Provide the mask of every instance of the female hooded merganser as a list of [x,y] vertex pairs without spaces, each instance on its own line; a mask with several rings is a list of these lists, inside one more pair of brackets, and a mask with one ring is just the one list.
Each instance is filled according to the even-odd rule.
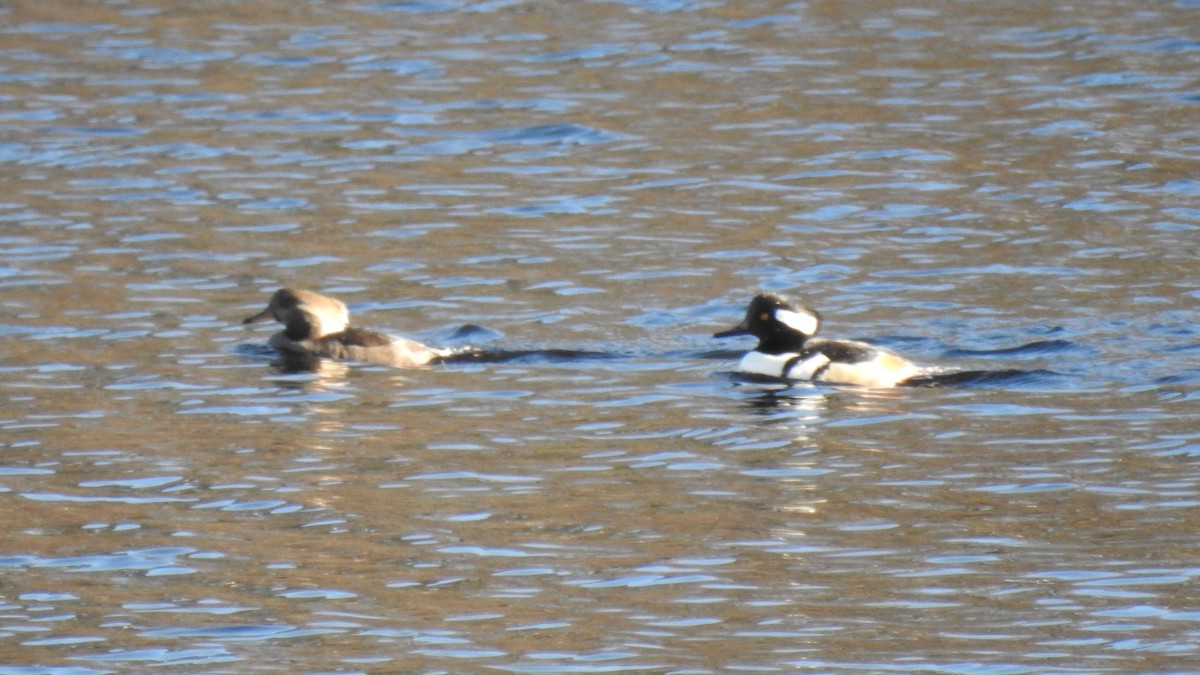
[[734,328],[713,334],[716,338],[750,334],[760,339],[757,347],[741,358],[739,371],[782,378],[857,385],[871,387],[892,387],[924,372],[903,357],[885,349],[855,341],[813,338],[820,326],[820,315],[813,309],[794,306],[780,296],[764,294],[756,296],[750,303],[745,318]]
[[400,367],[422,366],[450,354],[449,350],[434,349],[408,339],[386,335],[372,330],[349,326],[349,313],[344,302],[311,291],[283,288],[275,292],[265,310],[243,320],[244,325],[272,318],[285,325],[285,329],[270,338],[268,345],[287,356],[307,358],[316,357],[353,360],[373,364]]

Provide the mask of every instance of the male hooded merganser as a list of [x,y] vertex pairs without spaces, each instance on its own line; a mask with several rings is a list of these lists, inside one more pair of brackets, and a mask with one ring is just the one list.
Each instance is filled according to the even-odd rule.
[[892,387],[924,372],[903,357],[885,349],[855,341],[813,338],[820,326],[820,316],[815,310],[793,305],[778,295],[764,294],[756,296],[750,303],[745,318],[734,328],[713,334],[718,338],[739,335],[752,335],[760,339],[757,347],[745,355],[739,363],[739,371],[782,378],[857,385],[871,387]]
[[451,351],[434,349],[408,339],[386,335],[372,330],[349,326],[349,313],[345,304],[339,300],[306,290],[283,288],[275,292],[265,310],[243,320],[247,324],[272,318],[285,325],[285,329],[269,338],[268,345],[288,356],[345,359],[386,366],[409,367],[425,365],[436,359],[449,355]]

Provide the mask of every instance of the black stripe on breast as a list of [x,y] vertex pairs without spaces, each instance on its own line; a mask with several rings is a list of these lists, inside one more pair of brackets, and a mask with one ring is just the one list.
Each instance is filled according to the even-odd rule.
[[787,377],[791,369],[806,358],[808,354],[801,352],[788,359],[783,365],[780,375],[782,377]]

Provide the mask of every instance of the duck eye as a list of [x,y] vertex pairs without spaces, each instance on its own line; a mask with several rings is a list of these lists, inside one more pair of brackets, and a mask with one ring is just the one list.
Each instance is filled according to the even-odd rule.
[[760,316],[760,320],[764,322],[769,321],[771,317],[770,313],[762,313]]

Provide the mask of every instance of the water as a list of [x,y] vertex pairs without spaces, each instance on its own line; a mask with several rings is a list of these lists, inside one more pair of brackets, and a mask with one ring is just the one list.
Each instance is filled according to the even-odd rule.
[[[646,2],[154,3],[20,3],[0,10],[0,340],[4,375],[0,414],[0,672],[800,672],[1081,673],[1193,671],[1200,647],[1195,533],[1200,496],[1198,239],[1195,2],[1094,2],[1071,7],[972,3]],[[746,383],[727,374],[746,342],[712,340],[760,289],[789,294],[822,311],[827,335],[869,339],[928,365],[1019,373],[957,386],[879,391]],[[360,324],[446,345],[556,352],[410,371],[329,363],[317,373],[279,373],[262,345],[272,329],[239,325],[282,284],[316,289],[346,299]]]

